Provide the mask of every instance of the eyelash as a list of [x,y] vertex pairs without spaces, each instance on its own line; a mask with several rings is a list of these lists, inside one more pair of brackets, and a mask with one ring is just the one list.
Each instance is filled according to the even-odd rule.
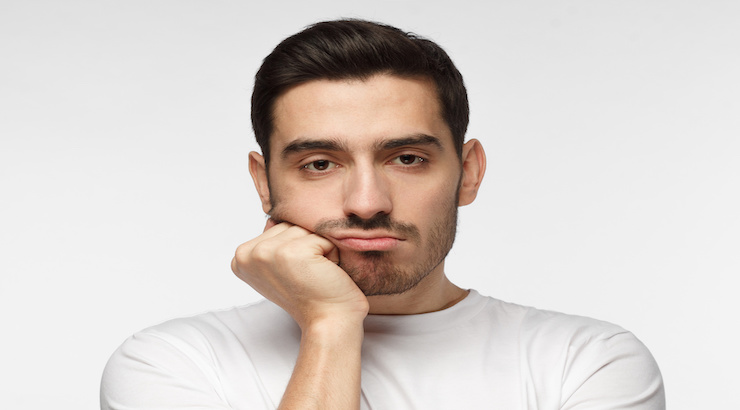
[[[302,166],[301,168],[304,169],[308,170],[309,172],[320,173],[327,172],[328,170],[333,168],[337,166],[337,164],[332,161],[323,159],[318,159],[320,160],[314,160],[303,165]],[[313,170],[308,168],[313,165],[320,162],[324,162],[328,164],[326,166],[333,165],[327,169],[319,170]]]
[[[326,159],[320,159],[314,160],[301,165],[301,169],[306,171],[306,172],[318,174],[329,172],[334,168],[340,166],[333,161]],[[417,167],[428,163],[428,159],[419,155],[413,154],[401,154],[392,158],[389,162],[395,165],[400,165],[406,167]],[[403,157],[412,157],[413,159],[412,163],[408,164],[401,162],[395,162]],[[317,163],[326,163],[326,169],[311,169],[312,167],[316,168]]]
[[402,165],[411,166],[415,165],[419,165],[427,162],[427,159],[418,155],[412,154],[402,154],[398,156],[397,156],[392,159],[392,162],[403,157],[413,157],[413,163],[409,164],[402,163]]

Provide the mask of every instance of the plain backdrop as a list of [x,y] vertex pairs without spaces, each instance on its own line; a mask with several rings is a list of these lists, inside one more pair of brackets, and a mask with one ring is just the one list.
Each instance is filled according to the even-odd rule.
[[670,410],[738,408],[738,286],[740,269],[740,2],[703,0],[369,1],[218,1],[190,0],[0,1],[0,407],[6,409],[97,409],[100,374],[110,354],[131,333],[171,318],[248,303],[260,297],[231,273],[229,265],[235,247],[260,233],[265,221],[247,169],[247,153],[257,148],[250,128],[249,105],[253,76],[262,60],[281,39],[316,21],[356,16],[386,22],[433,39],[447,50],[465,77],[471,104],[470,136],[481,140],[488,153],[488,172],[476,203],[461,209],[458,239],[446,267],[455,283],[507,301],[607,320],[631,330],[651,349],[663,372]]

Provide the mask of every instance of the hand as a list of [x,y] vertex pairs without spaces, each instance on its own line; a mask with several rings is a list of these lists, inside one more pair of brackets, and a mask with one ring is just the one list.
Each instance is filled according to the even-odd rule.
[[332,242],[301,227],[287,223],[276,224],[270,218],[262,235],[239,246],[232,261],[232,269],[236,275],[264,296],[280,306],[293,317],[304,331],[312,324],[326,319],[360,321],[368,314],[369,306],[366,297],[344,270],[337,265],[339,261],[339,252]]

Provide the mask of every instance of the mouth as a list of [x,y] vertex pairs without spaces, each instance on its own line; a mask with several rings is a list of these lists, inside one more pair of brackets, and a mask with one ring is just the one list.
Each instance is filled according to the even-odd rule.
[[350,233],[338,235],[332,235],[333,241],[340,250],[348,250],[360,252],[377,251],[390,251],[397,247],[404,240],[388,233],[381,233],[363,232],[361,233]]

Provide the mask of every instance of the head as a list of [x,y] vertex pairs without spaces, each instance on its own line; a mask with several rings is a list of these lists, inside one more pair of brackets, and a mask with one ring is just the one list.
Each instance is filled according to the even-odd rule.
[[255,132],[264,154],[250,154],[250,169],[265,210],[274,219],[299,225],[332,241],[339,251],[341,265],[367,295],[403,294],[431,276],[443,277],[443,261],[454,242],[458,206],[470,203],[475,197],[485,169],[485,156],[479,143],[474,140],[463,142],[468,120],[467,99],[461,76],[445,53],[435,44],[387,26],[361,21],[337,21],[317,24],[285,40],[266,59],[257,75],[253,97],[252,115]]
[[441,110],[440,114],[452,133],[457,154],[461,156],[463,143],[469,120],[469,110],[466,90],[462,76],[444,50],[434,42],[387,25],[361,20],[338,20],[318,23],[284,40],[265,59],[255,78],[251,111],[253,130],[266,162],[269,166],[271,154],[270,137],[274,129],[274,102],[290,88],[309,81],[323,79],[333,80],[366,79],[374,75],[383,73],[406,78],[427,78],[433,82]]

